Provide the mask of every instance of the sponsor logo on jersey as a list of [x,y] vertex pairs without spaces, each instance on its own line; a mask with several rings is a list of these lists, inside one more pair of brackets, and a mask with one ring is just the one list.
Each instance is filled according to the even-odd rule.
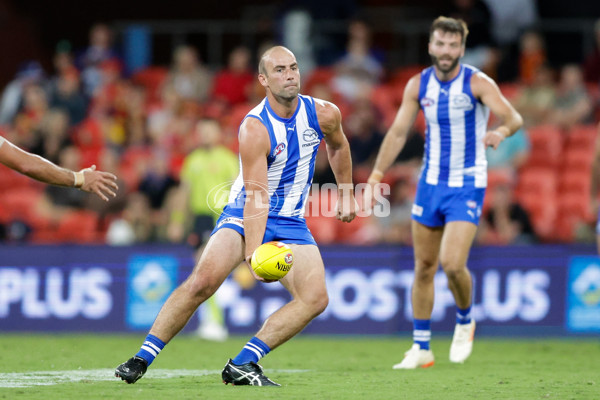
[[302,147],[311,147],[319,144],[320,142],[319,137],[318,139],[318,134],[313,128],[309,128],[304,131],[302,135],[303,139],[306,143],[302,144]]

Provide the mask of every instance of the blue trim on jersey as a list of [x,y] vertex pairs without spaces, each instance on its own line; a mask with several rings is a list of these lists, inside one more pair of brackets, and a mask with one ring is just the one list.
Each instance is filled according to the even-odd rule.
[[318,121],[314,99],[300,95],[299,97],[304,103],[307,113],[308,121],[310,126],[314,128],[317,132],[319,136],[319,139],[323,139],[324,135],[321,129]]
[[271,204],[271,209],[273,213],[278,214],[283,206],[289,190],[291,190],[293,185],[300,156],[298,137],[295,118],[285,123],[287,142],[287,153],[288,157],[278,186],[274,193],[282,194],[284,195],[277,196],[277,204]]
[[295,121],[295,119],[301,107],[300,103],[299,101],[296,109],[294,113],[291,117],[286,119],[279,116],[275,113],[269,103],[268,98],[266,98],[265,101],[266,108],[271,116],[277,120],[279,121],[287,124],[287,123]]
[[[318,121],[314,99],[306,97],[299,95],[300,98],[304,103],[309,124],[312,127],[317,131],[320,140],[324,139],[324,134],[323,134]],[[304,199],[308,196],[313,179],[314,173],[314,168],[316,157],[318,150],[313,152],[310,162],[310,172],[299,202],[294,210],[300,210],[304,204]]]
[[269,167],[274,161],[275,157],[273,153],[278,143],[274,134],[273,128],[268,116],[268,112],[265,107],[260,114],[260,120],[263,124],[267,130],[270,140],[271,145],[269,155],[267,158],[267,162]]
[[441,144],[440,153],[440,166],[439,181],[448,181],[449,177],[451,149],[451,143],[452,139],[451,134],[451,126],[449,116],[449,93],[451,82],[440,82],[440,90],[438,96],[438,100],[437,117],[440,130],[440,140]]
[[[477,99],[475,99],[472,93],[470,81],[472,76],[473,70],[469,68],[464,68],[463,93],[467,93],[470,98],[473,105],[473,109],[465,111],[465,152],[464,167],[467,168],[475,166],[476,152],[476,121]],[[471,174],[465,174],[463,177],[463,186],[474,186],[475,180],[475,176]]]
[[[430,125],[428,120],[426,118],[426,128],[424,149],[424,153],[423,162],[424,168],[421,176],[427,176],[427,172],[429,164],[429,152],[428,150],[430,146]],[[433,72],[433,67],[430,67],[422,71],[421,76],[419,91],[419,107],[421,104],[421,100],[424,98],[427,91],[427,85],[429,81],[430,77]],[[423,110],[424,113],[423,107],[421,107]]]

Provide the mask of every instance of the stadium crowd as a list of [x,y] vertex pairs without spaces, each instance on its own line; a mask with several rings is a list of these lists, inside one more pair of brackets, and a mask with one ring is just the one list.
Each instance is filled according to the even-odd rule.
[[[252,67],[255,54],[245,46],[232,49],[226,67],[216,71],[204,65],[195,47],[186,44],[175,48],[171,67],[151,66],[127,75],[110,27],[99,23],[91,29],[89,47],[75,52],[67,41],[57,43],[53,70],[49,76],[36,61],[26,62],[3,91],[0,106],[0,134],[20,147],[73,170],[93,165],[119,176],[119,194],[107,204],[79,190],[44,186],[5,168],[0,174],[0,240],[42,243],[65,242],[123,244],[154,242],[186,242],[196,246],[216,216],[210,209],[216,205],[206,198],[212,186],[234,179],[237,173],[237,129],[245,114],[265,96]],[[529,30],[518,37],[518,77],[500,84],[501,91],[524,116],[525,127],[495,151],[488,151],[489,187],[477,241],[484,244],[593,241],[595,216],[590,202],[590,179],[599,118],[600,22],[595,30],[597,49],[584,61],[555,68],[548,63],[544,35]],[[342,112],[344,130],[351,144],[355,184],[366,181],[380,143],[399,106],[406,81],[425,66],[412,65],[390,70],[385,69],[385,55],[373,45],[369,25],[359,19],[349,24],[346,48],[334,64],[318,66],[303,74],[302,93],[334,102]],[[333,209],[335,191],[313,191],[307,211],[307,223],[319,243],[410,243],[410,209],[423,151],[425,123],[420,114],[408,142],[384,182],[390,184],[390,218],[362,217],[347,226],[315,210]],[[485,43],[474,43],[478,47],[468,49],[469,60],[497,79],[503,63],[497,52]],[[335,181],[323,150],[317,156],[314,183],[321,186]]]

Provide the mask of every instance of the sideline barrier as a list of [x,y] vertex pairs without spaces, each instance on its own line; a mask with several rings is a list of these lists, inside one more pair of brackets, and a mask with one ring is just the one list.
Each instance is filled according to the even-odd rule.
[[[126,332],[147,330],[168,294],[190,273],[194,263],[192,250],[182,246],[145,246],[123,247],[65,246],[0,246],[0,331]],[[474,281],[474,316],[478,322],[478,332],[484,334],[556,335],[600,332],[600,261],[592,246],[543,246],[526,247],[475,247],[468,262]],[[330,303],[326,311],[306,328],[305,333],[332,334],[408,334],[412,331],[410,289],[413,277],[411,248],[382,246],[372,247],[322,246],[321,251],[325,262]],[[289,296],[279,283],[269,284],[256,283],[251,289],[242,289],[230,276],[216,295],[225,312],[225,320],[231,333],[253,333],[270,313],[286,302]],[[441,271],[435,276],[436,295],[431,327],[437,332],[449,333],[453,330],[455,314],[453,298],[447,287],[445,275]],[[194,316],[185,329],[190,332],[198,326],[198,319]]]

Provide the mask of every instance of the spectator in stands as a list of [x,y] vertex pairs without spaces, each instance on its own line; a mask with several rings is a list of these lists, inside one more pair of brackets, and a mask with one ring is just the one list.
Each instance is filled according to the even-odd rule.
[[160,105],[149,111],[147,123],[149,136],[153,146],[161,146],[168,132],[172,131],[177,117],[182,112],[182,99],[177,92],[173,85],[165,84],[161,90]]
[[569,64],[562,67],[557,96],[549,120],[563,129],[567,130],[575,124],[591,122],[591,116],[593,108],[592,102],[589,96],[583,79],[583,75],[581,67],[575,64]]
[[176,48],[173,55],[173,64],[167,78],[167,84],[172,85],[180,96],[185,100],[204,102],[209,98],[210,91],[212,84],[212,77],[209,70],[201,63],[196,49],[191,46],[184,45]]
[[37,84],[30,84],[25,87],[23,93],[23,105],[20,111],[15,118],[14,124],[18,134],[17,142],[15,144],[28,150],[32,148],[38,141],[37,134],[47,113],[49,108],[48,103],[47,94],[42,86]]
[[87,100],[80,89],[79,73],[75,67],[71,67],[64,70],[52,80],[49,90],[50,107],[63,109],[68,113],[70,124],[75,125],[83,121],[87,113]]
[[17,73],[15,79],[8,83],[3,92],[0,102],[0,124],[7,124],[12,122],[19,111],[23,101],[25,88],[31,85],[43,85],[44,81],[44,72],[38,61],[29,61],[22,64]]
[[545,41],[541,34],[535,31],[528,31],[521,36],[520,43],[519,66],[519,75],[521,83],[528,85],[532,85],[538,69],[547,62],[547,59],[545,45]]
[[114,149],[107,147],[102,152],[99,159],[99,167],[104,171],[114,174],[117,178],[117,183],[120,189],[110,202],[101,202],[96,196],[87,196],[85,200],[84,207],[95,212],[102,223],[106,223],[116,216],[121,214],[127,205],[130,188],[126,182],[121,177],[119,153]]
[[62,150],[71,144],[71,140],[69,136],[69,117],[67,113],[60,109],[51,109],[46,114],[36,134],[37,141],[31,149],[32,153],[39,155],[54,163],[59,163],[59,155]]
[[152,218],[148,218],[151,212],[148,198],[144,194],[137,192],[133,192],[128,196],[126,205],[120,218],[113,220],[107,230],[106,239],[107,244],[114,245],[129,245],[139,243],[147,243],[155,240],[155,227],[152,222]]
[[548,122],[550,114],[556,100],[556,89],[554,79],[554,73],[548,64],[541,64],[535,72],[533,82],[525,85],[519,96],[516,100],[515,108],[520,112],[524,120],[525,126],[534,126],[543,124]]
[[353,103],[353,110],[346,119],[345,126],[345,130],[349,141],[352,154],[353,166],[358,167],[363,166],[370,167],[376,155],[383,138],[382,129],[379,125],[382,118],[377,115],[377,111],[373,104],[367,99],[359,99]]
[[109,60],[118,62],[119,57],[113,46],[113,33],[111,29],[107,24],[99,23],[92,26],[89,36],[89,44],[87,48],[80,52],[76,58],[76,65],[81,72],[84,94],[89,97],[93,96],[100,85],[102,86],[101,65]]
[[248,48],[242,46],[234,48],[229,56],[227,68],[222,70],[215,76],[214,83],[212,90],[212,99],[223,101],[231,106],[243,103],[248,102],[254,81],[254,73],[250,67],[251,52]]
[[377,56],[372,47],[370,27],[363,20],[354,20],[349,24],[348,31],[348,39],[346,53],[335,65],[336,71],[336,75],[332,83],[334,90],[341,94],[347,101],[352,101],[365,93],[370,93],[371,89],[381,81],[384,72],[381,61]]
[[146,195],[149,200],[150,207],[154,212],[161,210],[165,205],[165,201],[170,191],[177,186],[178,182],[172,175],[169,169],[169,160],[167,155],[159,149],[155,149],[154,155],[149,160],[148,166],[142,177],[138,187],[138,191]]
[[527,134],[523,128],[522,128],[513,134],[510,140],[504,143],[495,150],[488,147],[486,150],[486,156],[488,163],[488,170],[491,172],[497,170],[503,170],[509,173],[509,175],[514,176],[518,171],[527,161],[530,150],[530,145]]
[[586,82],[600,83],[600,19],[598,19],[594,26],[594,37],[595,45],[593,51],[585,57],[584,68],[584,78]]
[[498,244],[502,245],[513,244],[530,244],[536,242],[536,235],[527,212],[520,204],[513,199],[513,187],[509,180],[499,183],[494,188],[492,194],[491,207],[485,214],[480,224],[477,237],[479,242],[483,244]]
[[461,62],[472,65],[482,70],[492,77],[496,77],[496,66],[499,61],[499,55],[496,49],[496,44],[492,34],[492,15],[488,7],[484,1],[480,0],[453,0],[451,6],[445,15],[455,18],[459,18],[465,21],[469,27],[470,37],[466,44],[465,53]]
[[484,0],[490,10],[492,17],[492,33],[501,53],[501,58],[498,68],[498,81],[502,82],[507,81],[515,81],[519,75],[518,64],[513,61],[518,58],[519,51],[518,46],[519,39],[524,30],[529,29],[533,26],[538,17],[536,4],[536,0]]
[[[62,188],[55,186],[48,186],[45,190],[38,206],[38,211],[44,218],[57,223],[67,214],[71,212],[84,209],[87,196],[87,194],[75,188]],[[73,146],[68,146],[60,152],[58,165],[63,168],[76,171],[80,169],[81,161],[81,155],[77,148]]]

